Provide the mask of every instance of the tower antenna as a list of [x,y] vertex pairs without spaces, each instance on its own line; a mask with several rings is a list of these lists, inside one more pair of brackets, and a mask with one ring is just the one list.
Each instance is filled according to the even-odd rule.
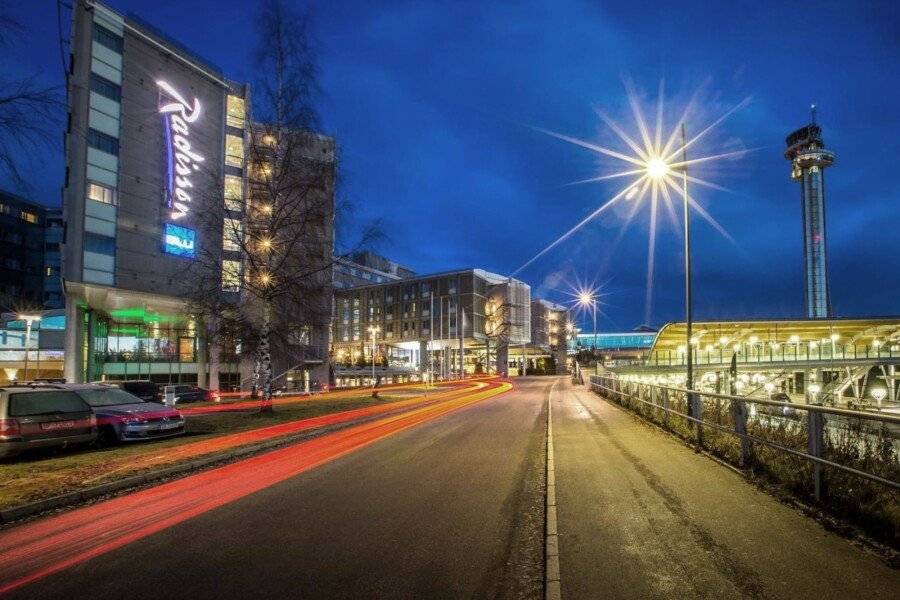
[[816,114],[817,108],[815,104],[812,104],[810,108],[811,112],[811,123],[812,125],[816,125]]

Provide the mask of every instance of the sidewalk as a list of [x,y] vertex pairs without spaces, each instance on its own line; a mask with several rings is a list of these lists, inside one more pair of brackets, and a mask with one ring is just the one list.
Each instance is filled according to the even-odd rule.
[[566,382],[553,396],[553,421],[561,583],[563,598],[788,598],[833,599],[895,597],[900,589],[900,573],[803,514],[752,486],[737,474],[589,392]]

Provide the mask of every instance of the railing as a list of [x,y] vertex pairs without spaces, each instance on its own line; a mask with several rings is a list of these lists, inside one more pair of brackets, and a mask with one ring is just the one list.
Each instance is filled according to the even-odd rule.
[[[803,344],[782,343],[776,348],[768,344],[752,345],[743,345],[737,353],[737,364],[755,364],[768,363],[845,361],[864,360],[900,359],[900,346],[895,343],[886,343],[878,345],[860,345],[852,344],[834,345],[824,342],[814,347]],[[695,365],[729,364],[735,352],[730,348],[718,348],[707,351],[695,349],[693,353],[693,361]],[[676,351],[656,351],[641,364],[648,366],[683,366],[686,360],[685,353]]]
[[766,475],[793,491],[820,501],[827,497],[830,505],[870,523],[877,522],[880,527],[900,532],[897,516],[900,508],[900,415],[858,411],[812,404],[797,404],[764,399],[696,391],[629,381],[605,374],[590,376],[590,389],[730,462]]

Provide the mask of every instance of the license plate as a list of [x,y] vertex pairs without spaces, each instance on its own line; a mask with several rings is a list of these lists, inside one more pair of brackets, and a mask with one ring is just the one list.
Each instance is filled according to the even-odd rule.
[[61,421],[59,422],[53,422],[41,423],[41,430],[52,430],[69,429],[75,427],[75,421]]
[[160,428],[163,429],[174,429],[180,427],[181,424],[178,422],[166,422],[168,423],[163,423]]

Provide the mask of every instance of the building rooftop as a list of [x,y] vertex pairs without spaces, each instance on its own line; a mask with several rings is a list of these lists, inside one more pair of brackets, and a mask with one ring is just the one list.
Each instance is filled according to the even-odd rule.
[[[796,319],[725,321],[697,321],[692,324],[692,334],[700,348],[710,344],[717,348],[723,343],[730,348],[736,344],[771,343],[801,343],[831,341],[834,334],[839,344],[869,345],[876,339],[883,341],[900,340],[900,317],[870,317],[866,318]],[[686,344],[686,326],[683,321],[665,324],[657,334],[652,352],[676,352]]]

